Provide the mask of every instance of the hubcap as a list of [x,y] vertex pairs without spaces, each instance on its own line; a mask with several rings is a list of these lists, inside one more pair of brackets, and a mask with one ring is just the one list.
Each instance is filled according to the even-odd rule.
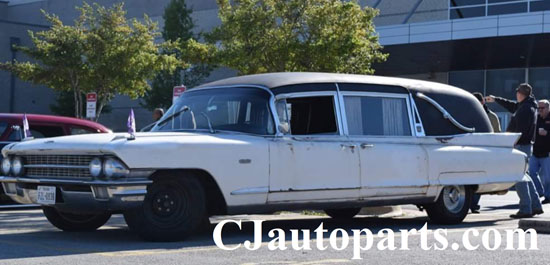
[[175,212],[175,208],[176,210],[178,206],[177,199],[177,197],[167,191],[165,191],[157,193],[153,199],[152,209],[155,214],[161,216],[168,216]]
[[457,213],[461,211],[463,208],[465,204],[466,196],[466,191],[464,187],[465,186],[448,186],[443,189],[442,197],[443,195],[443,200],[444,204],[447,209],[448,210],[453,213]]

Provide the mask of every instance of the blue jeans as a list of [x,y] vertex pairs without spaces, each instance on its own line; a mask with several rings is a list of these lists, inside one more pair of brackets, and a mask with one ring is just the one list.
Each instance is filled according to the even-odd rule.
[[[521,181],[515,184],[516,190],[518,195],[520,199],[519,208],[519,213],[532,214],[536,210],[542,210],[542,205],[540,202],[539,197],[534,184],[530,177],[527,173],[524,177],[528,180],[524,181]],[[527,154],[528,158],[530,158],[532,153],[532,145],[516,145],[515,148]]]
[[480,206],[479,203],[481,195],[479,194],[473,194],[472,201],[471,200],[470,210],[480,210]]
[[529,175],[533,181],[539,195],[543,195],[547,198],[550,198],[550,157],[546,157],[538,158],[532,155],[529,160]]

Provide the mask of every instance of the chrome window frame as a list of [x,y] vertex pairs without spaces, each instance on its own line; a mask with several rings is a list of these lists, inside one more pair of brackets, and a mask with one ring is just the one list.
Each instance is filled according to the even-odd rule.
[[[286,134],[286,136],[297,137],[305,137],[309,138],[314,137],[320,137],[324,138],[329,137],[340,137],[345,135],[342,123],[341,107],[338,95],[338,91],[310,91],[306,92],[296,92],[280,94],[277,95],[274,102],[285,99],[311,97],[322,97],[331,96],[333,99],[334,109],[337,128],[337,134],[317,134],[297,135],[293,135],[290,128],[290,134]],[[286,109],[289,118],[288,109]],[[277,119],[278,123],[280,121]]]
[[[339,91],[339,96],[342,103],[340,112],[342,113],[344,119],[342,120],[344,124],[345,135],[352,137],[408,137],[425,136],[422,134],[417,134],[415,129],[416,123],[413,116],[413,112],[417,110],[411,103],[410,93],[405,94],[391,93],[380,92],[356,91]],[[388,98],[393,98],[404,99],[406,103],[406,107],[408,118],[411,135],[350,135],[349,130],[347,123],[347,118],[345,108],[345,102],[343,98],[347,96],[356,97],[365,97]],[[423,126],[422,129],[423,132]]]

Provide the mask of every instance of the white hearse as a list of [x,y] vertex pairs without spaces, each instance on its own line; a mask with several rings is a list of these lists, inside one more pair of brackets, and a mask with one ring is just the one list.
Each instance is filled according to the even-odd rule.
[[0,181],[9,197],[21,203],[37,203],[42,205],[44,213],[52,224],[65,231],[93,230],[103,225],[113,213],[123,213],[128,226],[145,239],[158,241],[179,240],[194,232],[213,215],[264,213],[282,210],[322,209],[333,218],[352,218],[363,206],[413,204],[424,207],[433,223],[458,224],[466,217],[473,193],[492,194],[504,193],[523,177],[526,167],[526,155],[512,148],[519,135],[510,133],[494,134],[481,104],[468,92],[448,85],[414,80],[371,76],[321,73],[272,73],[231,78],[206,84],[186,91],[166,113],[150,132],[136,134],[135,139],[124,133],[83,135],[34,140],[8,145],[3,149],[2,174]]

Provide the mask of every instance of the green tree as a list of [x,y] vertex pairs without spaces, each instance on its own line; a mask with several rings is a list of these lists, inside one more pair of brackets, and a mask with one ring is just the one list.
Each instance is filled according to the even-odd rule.
[[50,29],[36,33],[28,32],[35,47],[17,47],[35,62],[8,62],[0,64],[0,68],[10,71],[23,80],[47,86],[55,90],[72,92],[74,103],[74,116],[82,118],[84,101],[82,95],[87,92],[98,92],[98,105],[96,119],[98,119],[104,106],[117,94],[127,95],[133,98],[143,96],[150,87],[146,80],[153,78],[160,71],[173,71],[176,67],[186,65],[173,55],[160,53],[160,49],[174,49],[178,46],[171,42],[156,44],[154,39],[160,35],[154,22],[146,16],[141,23],[137,19],[127,20],[123,4],[115,4],[110,8],[106,8],[97,4],[91,5],[84,3],[82,7],[77,8],[80,12],[80,16],[74,21],[74,25],[64,25],[57,16],[43,12],[46,18],[52,25]]
[[357,1],[321,0],[217,0],[221,24],[206,36],[210,43],[218,45],[217,59],[221,65],[235,69],[241,74],[250,74],[268,72],[299,71],[311,71],[368,74],[373,74],[372,63],[386,61],[387,55],[382,52],[372,19],[378,14],[378,10],[368,7],[361,8]]
[[188,87],[193,87],[200,84],[209,75],[214,66],[208,63],[212,62],[206,58],[211,51],[204,44],[199,44],[196,40],[200,39],[200,34],[194,34],[193,29],[195,25],[191,17],[192,10],[188,8],[185,0],[171,0],[164,12],[163,17],[165,22],[162,35],[165,40],[176,42],[180,44],[179,49],[173,50],[165,50],[165,54],[173,54],[178,58],[194,64],[185,69],[180,67],[172,73],[165,71],[158,74],[153,80],[152,85],[152,89],[145,94],[142,105],[151,110],[158,107],[167,108],[172,104],[172,90],[174,86],[184,84]]

